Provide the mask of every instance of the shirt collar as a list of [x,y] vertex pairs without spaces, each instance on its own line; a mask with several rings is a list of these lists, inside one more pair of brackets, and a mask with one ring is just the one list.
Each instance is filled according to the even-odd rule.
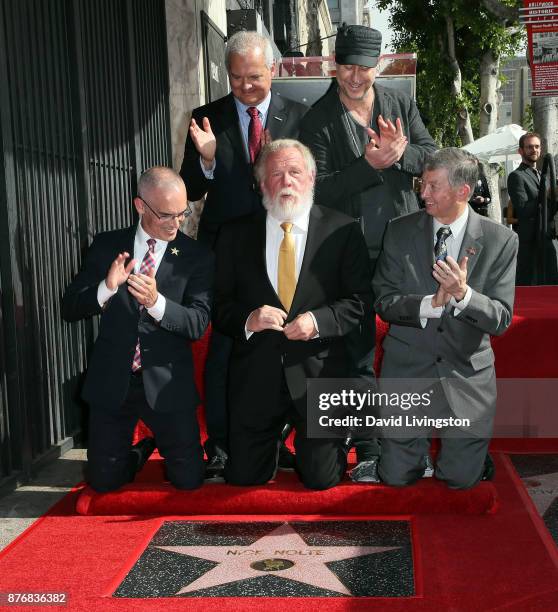
[[[270,105],[271,99],[271,89],[268,94],[264,100],[256,106],[260,114],[265,117],[268,111]],[[246,110],[253,105],[246,105],[239,100],[233,95],[238,114],[243,117],[247,115]]]
[[[293,222],[293,227],[301,232],[306,233],[308,232],[310,209],[304,213],[293,218],[290,222]],[[281,227],[280,227],[283,222],[278,220],[274,217],[267,213],[267,224],[277,229],[283,231]]]
[[436,234],[439,228],[444,227],[448,227],[451,229],[452,237],[456,238],[464,229],[467,223],[468,218],[469,214],[469,207],[467,206],[462,214],[455,220],[451,224],[447,225],[440,223],[437,219],[433,218],[434,223],[433,227],[434,231],[434,237],[436,237]]
[[157,252],[161,250],[166,248],[168,242],[161,239],[156,239],[149,235],[143,228],[140,220],[137,227],[136,236],[136,242],[140,245],[146,245],[148,239],[155,239],[156,241],[154,252]]

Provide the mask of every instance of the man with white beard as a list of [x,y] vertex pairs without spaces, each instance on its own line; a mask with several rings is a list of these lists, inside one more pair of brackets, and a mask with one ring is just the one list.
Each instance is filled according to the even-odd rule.
[[245,485],[263,484],[273,478],[277,467],[278,436],[286,419],[291,419],[295,426],[296,469],[303,484],[310,489],[326,489],[338,483],[346,470],[346,454],[342,439],[308,439],[306,424],[306,378],[341,378],[349,375],[348,360],[343,336],[359,325],[364,313],[364,304],[370,300],[371,284],[366,247],[359,226],[347,215],[312,204],[316,170],[315,162],[308,148],[295,140],[283,139],[269,144],[262,150],[255,167],[255,175],[262,191],[265,211],[234,221],[223,228],[217,246],[214,325],[234,340],[228,380],[229,414],[229,456],[225,469],[225,478],[230,484]]

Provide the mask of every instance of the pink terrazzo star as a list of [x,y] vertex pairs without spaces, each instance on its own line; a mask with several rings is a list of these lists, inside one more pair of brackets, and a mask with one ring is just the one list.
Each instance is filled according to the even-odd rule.
[[220,563],[218,565],[180,590],[177,594],[189,593],[198,590],[269,574],[276,577],[299,582],[351,596],[352,594],[338,578],[335,573],[326,566],[327,562],[338,561],[400,548],[396,546],[309,546],[289,524],[285,523],[274,529],[270,533],[247,546],[158,546],[157,548]]

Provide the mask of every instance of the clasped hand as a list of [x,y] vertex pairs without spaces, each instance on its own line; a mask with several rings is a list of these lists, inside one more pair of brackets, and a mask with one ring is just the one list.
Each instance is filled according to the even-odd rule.
[[449,255],[445,261],[439,260],[433,265],[433,277],[439,283],[439,287],[432,301],[432,306],[435,307],[445,306],[453,296],[458,301],[463,299],[467,291],[467,267],[468,257],[463,257],[459,263]]
[[248,318],[246,326],[247,330],[251,332],[259,332],[268,329],[283,332],[289,340],[299,340],[306,341],[316,336],[317,332],[313,318],[308,312],[299,315],[291,322],[286,325],[284,324],[288,314],[283,310],[269,305],[265,305],[252,312]]

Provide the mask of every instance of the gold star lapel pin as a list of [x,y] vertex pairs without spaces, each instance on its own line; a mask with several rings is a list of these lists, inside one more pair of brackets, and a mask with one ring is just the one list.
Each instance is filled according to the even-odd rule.
[[171,248],[171,251],[172,255],[178,256],[179,252],[179,249],[175,248]]

